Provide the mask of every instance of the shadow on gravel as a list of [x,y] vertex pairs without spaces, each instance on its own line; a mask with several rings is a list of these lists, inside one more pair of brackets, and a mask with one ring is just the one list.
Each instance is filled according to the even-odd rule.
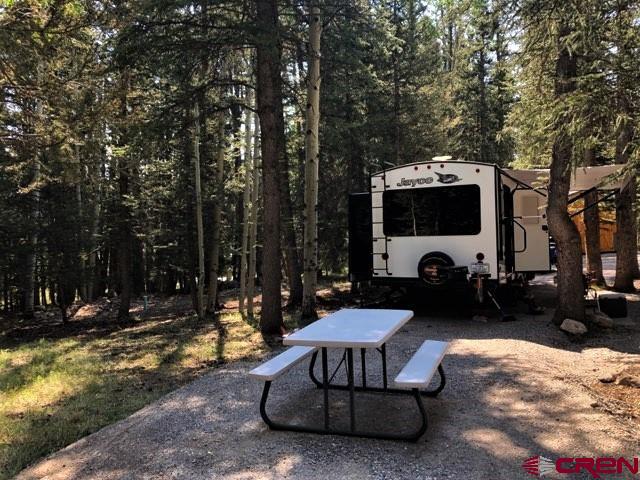
[[[58,460],[60,478],[72,480],[90,477],[116,479],[147,477],[180,478],[280,479],[373,478],[415,479],[420,478],[512,479],[525,477],[520,463],[534,455],[542,455],[551,459],[576,454],[591,456],[610,454],[633,455],[629,447],[602,431],[597,412],[574,397],[548,366],[530,364],[516,353],[500,357],[477,354],[453,354],[446,356],[445,367],[450,381],[438,399],[425,399],[430,425],[426,435],[415,444],[399,442],[269,431],[259,418],[257,407],[261,385],[241,379],[245,370],[233,368],[227,375],[164,403],[159,407],[138,412],[121,426],[101,432],[101,440],[89,446],[74,446]],[[306,366],[300,366],[274,385],[269,407],[277,419],[307,424],[322,424],[321,392],[308,381]],[[413,426],[417,419],[411,399],[394,396],[358,395],[357,400],[358,424],[369,429],[395,430]],[[332,392],[331,420],[337,427],[346,422],[348,403],[344,392]],[[403,341],[390,343],[390,372],[396,372],[406,360],[413,346]],[[380,365],[371,358],[369,382],[380,382]],[[82,467],[68,460],[82,458]],[[334,366],[339,357],[331,356]]]
[[[625,424],[591,404],[592,400],[579,383],[569,381],[571,361],[586,349],[599,348],[637,355],[625,357],[631,363],[638,355],[640,302],[629,302],[629,321],[611,331],[595,330],[576,343],[550,323],[551,312],[536,317],[520,311],[515,322],[500,322],[495,313],[482,322],[460,314],[460,303],[454,298],[440,307],[428,304],[417,307],[397,301],[385,308],[415,308],[416,316],[389,341],[389,376],[391,381],[425,338],[455,342],[444,363],[448,384],[437,399],[425,398],[430,430],[416,444],[269,431],[260,418],[258,407],[263,384],[248,379],[246,373],[253,364],[229,364],[126,419],[57,454],[54,459],[29,471],[23,478],[40,478],[46,474],[59,479],[192,478],[325,480],[331,478],[456,479],[505,479],[524,478],[528,475],[519,467],[525,459],[538,454],[553,459],[568,456],[633,456],[638,450],[637,431],[627,431]],[[322,394],[307,377],[307,365],[299,365],[274,383],[267,408],[275,419],[319,426],[322,422]],[[357,423],[364,428],[394,431],[413,428],[418,418],[412,399],[392,396],[357,395]],[[331,420],[336,427],[345,426],[349,415],[347,393],[332,391]],[[377,354],[368,355],[368,385],[381,384],[381,365]],[[540,304],[552,307],[553,285],[534,286]],[[330,362],[335,366],[342,352],[331,351]],[[345,382],[344,371],[339,371],[336,382]],[[362,380],[356,363],[356,383]]]
[[469,339],[505,339],[522,340],[554,348],[577,352],[593,348],[605,348],[624,353],[640,353],[637,339],[640,334],[640,302],[636,296],[630,296],[628,303],[628,318],[621,320],[614,319],[616,326],[613,330],[601,329],[593,329],[586,335],[580,338],[571,337],[562,332],[551,321],[555,299],[555,286],[544,284],[530,287],[537,304],[545,307],[545,313],[538,315],[531,314],[524,302],[519,302],[507,310],[515,316],[516,321],[502,322],[498,311],[494,308],[475,307],[468,299],[443,295],[430,297],[426,295],[417,301],[407,296],[397,296],[393,301],[380,306],[380,308],[397,308],[414,310],[415,316],[407,327],[419,322],[426,328],[435,328],[444,340]]

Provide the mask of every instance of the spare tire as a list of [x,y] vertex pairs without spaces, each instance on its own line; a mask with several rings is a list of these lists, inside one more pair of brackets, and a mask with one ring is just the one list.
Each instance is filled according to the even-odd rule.
[[442,252],[434,251],[426,254],[421,258],[418,264],[418,274],[419,278],[426,283],[433,286],[444,284],[448,280],[448,275],[442,267],[450,267],[454,266],[454,263],[450,256]]

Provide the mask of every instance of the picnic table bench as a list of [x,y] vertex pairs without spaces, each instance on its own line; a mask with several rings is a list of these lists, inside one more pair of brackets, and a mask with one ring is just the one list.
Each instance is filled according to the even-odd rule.
[[[250,371],[248,376],[265,382],[260,403],[260,412],[264,421],[271,429],[324,434],[333,434],[374,438],[415,441],[425,433],[428,423],[422,396],[435,397],[444,388],[446,381],[442,361],[449,346],[447,342],[425,340],[395,378],[393,388],[389,387],[387,377],[386,342],[413,316],[413,312],[405,310],[344,309],[319,320],[285,338],[283,344],[293,346]],[[321,428],[275,422],[267,415],[266,406],[272,382],[288,370],[310,357],[309,377],[317,387],[323,389],[324,424]],[[374,393],[412,395],[416,402],[420,416],[420,424],[415,431],[408,433],[384,433],[361,430],[356,427],[355,395],[356,391]],[[350,426],[348,430],[331,428],[330,422],[329,393],[330,389],[349,390]],[[382,387],[367,385],[366,362],[366,349],[374,349],[380,353],[382,361]],[[341,358],[331,377],[329,373],[327,348],[345,349]],[[360,349],[362,385],[354,385],[354,349]],[[333,379],[343,363],[346,368],[347,384],[334,384]],[[426,390],[437,370],[440,377],[439,386],[432,390]],[[322,380],[317,378],[314,370],[319,352],[321,356]]]

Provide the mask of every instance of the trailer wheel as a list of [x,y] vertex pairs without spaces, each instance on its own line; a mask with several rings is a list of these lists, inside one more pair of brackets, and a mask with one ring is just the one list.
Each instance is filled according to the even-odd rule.
[[421,258],[418,264],[418,275],[421,280],[430,285],[441,285],[446,282],[447,278],[438,274],[438,267],[449,267],[454,266],[454,263],[450,256],[442,252],[434,251],[426,254]]

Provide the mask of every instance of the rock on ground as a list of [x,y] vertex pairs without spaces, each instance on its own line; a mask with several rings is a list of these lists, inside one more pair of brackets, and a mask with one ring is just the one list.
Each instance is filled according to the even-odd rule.
[[616,380],[617,385],[623,385],[627,387],[631,387],[640,388],[640,375],[621,374]]
[[575,335],[581,335],[586,334],[588,330],[586,326],[581,322],[572,319],[566,318],[560,326],[560,329],[568,333]]
[[614,323],[613,319],[606,314],[602,312],[597,311],[588,316],[588,321],[594,325],[603,328],[614,328]]

